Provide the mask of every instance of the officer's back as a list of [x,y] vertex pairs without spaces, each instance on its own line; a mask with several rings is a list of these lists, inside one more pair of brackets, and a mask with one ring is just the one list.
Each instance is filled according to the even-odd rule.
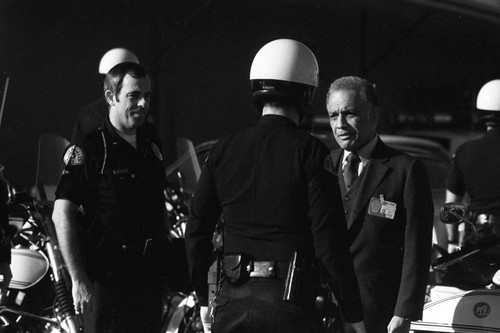
[[222,140],[215,148],[208,162],[208,166],[212,169],[224,214],[225,234],[224,249],[226,253],[244,252],[260,260],[288,260],[299,244],[308,244],[307,252],[312,253],[312,241],[306,242],[308,225],[308,208],[307,177],[317,170],[306,170],[312,167],[313,162],[322,156],[310,156],[319,153],[327,154],[320,143],[314,138],[306,133],[297,131],[296,125],[286,117],[275,115],[266,115],[261,118],[259,125]]
[[[206,328],[212,321],[215,332],[319,332],[321,319],[315,311],[314,301],[317,295],[321,265],[332,276],[336,277],[340,297],[347,319],[363,331],[361,303],[358,288],[347,245],[347,229],[336,179],[330,172],[329,152],[319,140],[298,130],[299,120],[311,106],[318,83],[318,66],[314,54],[304,45],[292,40],[276,40],[263,47],[255,56],[250,75],[254,102],[262,115],[257,125],[221,140],[215,145],[205,163],[192,200],[189,220],[186,232],[186,245],[191,277],[200,300],[202,319]],[[219,220],[223,221],[223,234],[222,273],[213,294],[208,295],[207,270],[213,260],[212,234]],[[211,318],[206,314],[209,296],[213,310]],[[214,282],[210,273],[210,283]]]

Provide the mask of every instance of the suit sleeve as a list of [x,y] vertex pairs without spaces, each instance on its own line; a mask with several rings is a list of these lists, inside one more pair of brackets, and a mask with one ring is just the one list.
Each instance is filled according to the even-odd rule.
[[433,217],[433,206],[432,195],[427,174],[425,167],[421,161],[416,160],[410,164],[406,182],[404,189],[404,203],[406,211],[407,222],[405,232],[405,239],[403,263],[401,281],[397,302],[394,315],[414,320],[421,319],[431,258]]

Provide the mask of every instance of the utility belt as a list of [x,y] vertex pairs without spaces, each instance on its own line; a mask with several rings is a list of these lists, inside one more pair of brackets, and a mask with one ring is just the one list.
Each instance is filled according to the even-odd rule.
[[482,238],[489,240],[498,240],[500,237],[500,215],[490,214],[477,214],[476,223],[477,228],[479,233],[480,233]]
[[88,259],[89,265],[99,267],[119,266],[127,262],[140,262],[152,259],[157,251],[154,250],[154,243],[152,238],[137,240],[130,242],[116,240],[112,240],[107,237],[103,237],[98,244],[92,248],[87,243],[84,247],[83,253]]
[[128,242],[125,241],[121,242],[121,246],[119,247],[119,251],[124,254],[135,256],[148,256],[152,254],[153,250],[153,238],[148,238],[140,241]]
[[289,261],[256,261],[244,254],[231,254],[229,255],[225,255],[222,261],[222,267],[225,279],[231,283],[237,285],[247,282],[250,278],[262,278],[283,279],[287,278],[289,266]]
[[462,224],[459,227],[459,231],[465,232],[469,230],[474,230],[478,233],[478,237],[481,238],[488,235],[495,234],[500,238],[500,215],[486,213],[482,213],[472,212],[471,214],[470,221],[474,224],[475,228],[472,225]]
[[310,259],[303,258],[295,251],[289,261],[258,261],[245,254],[226,254],[219,263],[214,263],[210,268],[208,275],[208,279],[209,291],[208,296],[210,313],[213,319],[215,315],[215,310],[217,306],[224,302],[225,296],[219,296],[222,286],[225,281],[233,286],[244,288],[246,287],[245,283],[262,279],[270,279],[283,281],[283,293],[280,300],[308,306],[310,308],[314,308],[316,299],[320,292],[321,286],[321,275],[319,267],[316,262]]
[[126,243],[110,242],[101,245],[99,249],[91,254],[87,259],[87,272],[92,279],[96,279],[104,283],[111,283],[117,278],[125,278],[124,275],[139,277],[156,274],[158,265],[158,261],[153,250],[153,242],[150,238],[145,240]]
[[462,247],[472,244],[476,245],[477,243],[488,244],[491,242],[497,242],[500,238],[500,215],[472,212],[471,215],[470,220],[473,224],[465,223],[461,223],[458,227],[459,234],[458,241],[458,245]]
[[486,224],[500,224],[500,215],[490,214],[477,214],[476,221],[476,223],[483,225]]
[[289,301],[296,299],[301,292],[304,291],[304,286],[311,286],[319,284],[319,270],[316,266],[314,261],[299,256],[295,251],[289,261],[257,261],[245,254],[226,254],[222,260],[222,279],[223,279],[234,285],[240,285],[252,280],[263,279],[276,279],[284,281],[284,288],[283,301]]

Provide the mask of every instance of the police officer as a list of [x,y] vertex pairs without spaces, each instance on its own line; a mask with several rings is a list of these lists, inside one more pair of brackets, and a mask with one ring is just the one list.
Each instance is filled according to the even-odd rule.
[[[126,62],[115,66],[107,73],[104,86],[104,94],[109,107],[109,115],[101,126],[87,134],[82,141],[68,148],[64,157],[66,165],[56,192],[53,217],[62,253],[71,277],[73,298],[76,310],[83,315],[85,332],[155,332],[159,329],[162,297],[158,275],[160,254],[154,245],[161,241],[161,232],[165,211],[163,190],[164,180],[163,158],[158,147],[153,141],[138,130],[145,122],[151,94],[151,82],[145,70],[138,63]],[[78,213],[80,209],[85,213],[79,224]]]
[[318,65],[314,54],[302,43],[288,39],[278,39],[267,44],[255,55],[250,72],[253,101],[262,115],[257,125],[220,140],[214,147],[205,163],[191,203],[191,210],[186,232],[186,246],[191,277],[202,307],[202,316],[206,315],[207,297],[207,272],[212,260],[212,234],[218,220],[222,218],[224,225],[223,258],[222,263],[223,275],[212,303],[214,320],[212,327],[214,332],[320,332],[320,321],[315,309],[318,281],[318,268],[324,268],[336,281],[341,305],[347,319],[358,331],[364,331],[364,327],[359,292],[347,244],[346,226],[338,184],[328,169],[330,162],[328,150],[319,140],[298,130],[298,124],[312,104],[318,83]]
[[[476,103],[478,118],[486,126],[486,134],[480,138],[464,143],[457,149],[453,161],[453,167],[447,180],[446,202],[460,202],[466,194],[469,198],[469,207],[481,219],[480,223],[493,225],[496,231],[497,236],[500,235],[500,117],[500,79],[496,79],[485,84],[479,91]],[[456,225],[447,225],[448,231],[449,251],[453,252],[460,241]]]

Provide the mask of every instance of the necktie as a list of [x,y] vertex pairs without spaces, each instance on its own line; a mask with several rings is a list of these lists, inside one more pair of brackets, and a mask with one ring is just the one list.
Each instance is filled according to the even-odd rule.
[[344,170],[344,177],[345,183],[347,190],[350,190],[353,184],[357,178],[358,176],[358,168],[360,160],[359,156],[355,153],[351,153],[347,156],[346,160],[346,164]]

